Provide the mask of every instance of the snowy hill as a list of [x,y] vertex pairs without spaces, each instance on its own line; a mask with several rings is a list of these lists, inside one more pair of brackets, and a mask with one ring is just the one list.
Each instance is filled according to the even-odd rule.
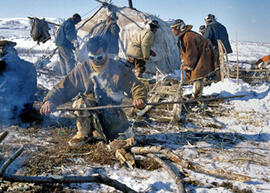
[[[226,193],[239,191],[248,192],[270,192],[270,125],[270,89],[269,82],[261,82],[260,84],[252,85],[241,80],[237,83],[236,79],[225,79],[224,82],[213,83],[205,87],[203,95],[210,95],[218,94],[223,97],[237,95],[246,95],[245,97],[228,100],[208,107],[207,112],[200,112],[197,108],[192,109],[185,125],[168,129],[166,124],[156,121],[144,120],[144,125],[136,125],[135,129],[139,139],[151,141],[150,145],[159,145],[168,148],[184,160],[188,160],[200,165],[209,171],[218,169],[250,177],[249,181],[230,180],[216,177],[178,166],[181,172],[187,174],[185,178],[187,191],[199,193],[208,192]],[[76,157],[76,153],[64,147],[67,141],[75,131],[74,118],[67,113],[57,112],[45,118],[41,125],[26,129],[19,126],[7,128],[0,125],[0,130],[10,130],[8,138],[2,143],[7,149],[0,148],[4,152],[12,150],[20,144],[27,145],[28,149],[22,159],[14,163],[9,171],[16,171],[28,159],[26,154],[32,154],[32,162],[37,164],[39,171],[44,168],[33,160],[43,161],[50,163],[58,156],[60,160],[57,165],[52,164],[45,167],[43,172],[37,173],[37,175],[57,174],[66,175],[79,175],[84,176],[96,173],[102,173],[125,184],[137,191],[156,193],[176,192],[176,186],[174,181],[164,168],[154,170],[136,169],[132,170],[116,165],[101,165],[87,161],[87,157]],[[6,39],[18,42],[16,47],[21,58],[34,63],[44,55],[50,53],[55,47],[53,42],[54,37],[44,44],[38,45],[30,38],[30,31],[29,18],[12,18],[10,19],[0,19],[0,39]],[[241,65],[250,67],[250,63],[265,55],[270,55],[270,43],[238,42],[239,60]],[[41,89],[37,94],[40,102],[46,91],[54,86],[62,77],[55,75],[49,64],[42,69],[37,67],[38,75],[38,83],[44,87],[43,94]],[[74,189],[79,192],[111,192],[115,190],[106,186],[101,186],[94,183],[83,183],[64,187],[69,190]],[[235,64],[236,58],[236,42],[232,41],[233,53],[229,55],[229,60],[233,61],[231,65]],[[36,155],[43,150],[48,153],[43,160],[38,160]],[[62,19],[45,18],[52,22],[61,23]],[[191,93],[191,86],[185,86],[185,94]],[[59,151],[60,155],[48,154]],[[51,35],[56,30],[52,25]],[[82,149],[84,154],[91,150]],[[51,62],[57,62],[56,55]],[[63,151],[71,151],[73,155],[69,154]],[[20,168],[21,173],[26,172]]]

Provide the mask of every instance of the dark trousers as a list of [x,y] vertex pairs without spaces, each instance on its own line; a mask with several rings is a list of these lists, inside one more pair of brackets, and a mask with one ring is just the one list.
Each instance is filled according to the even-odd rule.
[[131,57],[128,59],[129,63],[133,64],[135,67],[135,72],[138,73],[144,73],[145,71],[145,66],[146,62],[144,60],[140,59],[132,58]]

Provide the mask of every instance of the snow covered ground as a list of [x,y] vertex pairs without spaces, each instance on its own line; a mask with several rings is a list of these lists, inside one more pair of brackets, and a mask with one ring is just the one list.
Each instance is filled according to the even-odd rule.
[[[213,83],[204,88],[204,95],[220,94],[221,96],[246,95],[245,97],[228,100],[224,103],[219,105],[226,110],[227,115],[212,117],[212,121],[222,126],[220,129],[210,127],[206,124],[199,127],[191,123],[168,131],[161,131],[154,128],[150,129],[136,127],[137,131],[145,130],[150,135],[164,142],[160,145],[167,147],[174,147],[173,151],[182,155],[182,158],[199,164],[208,170],[214,170],[218,168],[235,173],[251,177],[251,181],[244,182],[222,179],[185,169],[185,172],[189,173],[189,182],[193,180],[201,183],[194,185],[189,183],[186,187],[188,192],[204,193],[215,192],[219,193],[236,192],[235,187],[241,190],[248,190],[251,192],[270,192],[270,113],[270,88],[269,83],[263,83],[256,85],[251,85],[241,80],[237,83],[235,79],[225,79],[224,82]],[[117,165],[115,167],[105,166],[85,166],[83,159],[78,159],[73,168],[62,168],[63,174],[76,175],[89,175],[95,172],[105,173],[106,175],[123,183],[137,191],[143,192],[143,191],[155,193],[176,192],[176,186],[174,181],[164,169],[149,171],[138,169],[131,170]],[[19,52],[20,57],[26,60],[34,63],[43,55],[50,53],[55,47],[53,41],[54,37],[44,44],[38,45],[30,39],[30,27],[28,18],[13,18],[9,19],[0,19],[0,39],[7,39],[17,42],[16,48]],[[265,55],[270,55],[270,43],[245,42],[238,42],[239,60],[248,63],[256,60]],[[81,185],[75,184],[71,186],[81,192],[112,192],[114,189],[107,186],[87,183]],[[48,89],[52,88],[61,78],[60,76],[47,76],[47,74],[42,73],[42,69],[37,69],[39,74],[38,79],[39,84]],[[229,55],[229,60],[236,61],[236,42],[232,41],[233,53]],[[45,147],[48,143],[44,136],[33,140],[38,144]],[[7,143],[12,137],[19,138],[23,138],[23,134],[17,134],[11,130],[10,136],[6,139]],[[188,141],[193,138],[197,138],[193,134],[200,134],[204,136],[192,143]],[[211,137],[220,133],[223,137],[218,140],[211,141]],[[60,113],[56,113],[49,118],[51,122],[55,122]],[[225,182],[231,183],[234,188],[230,188],[220,185]],[[60,19],[49,18],[49,20],[56,23],[61,23]],[[54,64],[57,60],[57,55],[50,60]],[[230,145],[225,142],[229,140],[236,142]],[[186,87],[186,93],[190,93],[190,87]],[[42,134],[46,135],[46,130],[42,130]],[[25,141],[34,141],[30,138]],[[207,122],[208,120],[201,120]],[[50,67],[50,65],[44,67]]]

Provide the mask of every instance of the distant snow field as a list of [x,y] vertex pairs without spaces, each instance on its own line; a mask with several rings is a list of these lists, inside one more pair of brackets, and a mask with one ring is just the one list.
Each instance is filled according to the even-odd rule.
[[[251,181],[247,182],[233,181],[228,181],[240,189],[245,188],[254,192],[260,192],[265,193],[270,192],[270,118],[270,87],[269,82],[255,85],[251,85],[241,80],[237,83],[236,79],[225,79],[224,82],[213,83],[204,88],[204,95],[209,95],[218,94],[222,96],[245,95],[245,97],[226,100],[221,106],[225,108],[229,111],[228,116],[211,117],[215,122],[221,124],[222,128],[218,130],[210,127],[200,128],[195,128],[193,124],[188,124],[184,127],[175,128],[172,133],[176,136],[183,136],[176,131],[183,132],[196,131],[200,133],[212,132],[210,133],[224,133],[224,140],[240,136],[244,139],[239,141],[236,145],[229,149],[225,147],[220,147],[220,149],[210,149],[216,145],[206,140],[191,144],[179,145],[175,144],[176,147],[180,148],[186,159],[191,159],[193,162],[198,163],[209,170],[214,170],[218,168],[251,177]],[[30,38],[30,28],[29,19],[25,18],[12,18],[8,19],[0,19],[0,39],[5,39],[17,42],[16,50],[17,49],[21,58],[33,63],[37,62],[42,56],[46,56],[55,48],[53,34],[51,40],[43,44],[38,45]],[[129,169],[118,166],[111,168],[104,165],[104,169],[108,176],[123,183],[137,191],[150,190],[147,192],[158,193],[175,192],[176,188],[174,182],[164,169],[150,172],[138,169],[131,171]],[[238,42],[238,57],[241,66],[257,60],[262,56],[270,54],[270,43],[248,42]],[[217,187],[211,186],[211,182],[226,182],[226,180],[188,170],[191,177],[189,177],[208,185],[189,185],[186,187],[188,192],[203,193],[217,192],[218,193],[233,192],[233,190],[222,187]],[[48,89],[52,88],[62,77],[57,75],[49,76],[46,73],[42,73],[42,69],[38,69],[38,84]],[[153,129],[149,129],[149,134],[160,134],[161,138],[170,146],[173,141],[178,141],[172,136],[170,130],[166,133]],[[250,161],[246,160],[244,163],[237,166],[231,163],[237,159],[241,160],[241,154],[237,157],[231,157],[239,151],[252,152],[254,157],[249,157]],[[236,42],[231,41],[233,53],[229,55],[229,60],[235,63],[237,59],[236,48]],[[54,65],[59,60],[56,53],[49,64],[44,65],[44,69],[54,70]],[[91,168],[80,166],[77,171],[81,175],[88,175]],[[91,192],[112,191],[114,190],[105,186],[100,186]],[[200,151],[203,147],[205,151],[211,151],[209,157],[205,156],[200,157]],[[87,192],[87,184],[76,187],[77,191]],[[261,159],[265,160],[265,166],[257,163],[262,161],[254,158],[256,154],[261,154]],[[60,23],[64,20],[52,18],[45,18],[53,23]],[[227,153],[222,155],[217,153],[221,149],[225,149]],[[55,32],[56,28],[51,25],[51,35]],[[192,88],[186,87],[185,93],[190,93]],[[137,127],[138,130],[146,128]],[[166,137],[162,138],[163,133]],[[130,177],[137,176],[138,178]]]

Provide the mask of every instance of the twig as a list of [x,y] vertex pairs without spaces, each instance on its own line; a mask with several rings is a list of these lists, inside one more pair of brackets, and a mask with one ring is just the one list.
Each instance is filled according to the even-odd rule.
[[116,189],[126,193],[137,193],[136,191],[116,180],[112,179],[100,174],[94,174],[91,176],[21,176],[15,175],[3,174],[2,178],[7,181],[14,182],[36,183],[38,184],[51,183],[71,184],[72,183],[87,183],[92,182],[104,184],[115,188]]
[[160,164],[169,174],[174,179],[177,186],[177,193],[184,193],[186,192],[184,186],[183,180],[181,179],[180,178],[172,169],[172,168],[161,159],[157,156],[153,154],[149,153],[151,154],[147,154],[148,157],[152,158]]
[[5,161],[3,165],[1,166],[0,171],[0,176],[4,173],[8,166],[19,156],[20,156],[24,149],[23,147],[22,147],[18,149],[9,159]]
[[0,136],[0,143],[5,139],[9,132],[7,131],[5,131],[1,133]]
[[146,153],[144,154],[152,153],[151,151],[153,148],[155,154],[156,153],[160,153],[164,155],[169,159],[174,162],[178,164],[182,167],[191,170],[193,170],[200,173],[206,174],[220,178],[224,178],[232,180],[245,181],[249,181],[252,179],[249,177],[244,175],[238,174],[233,173],[229,171],[225,171],[219,168],[217,169],[212,170],[208,170],[204,169],[201,165],[197,164],[196,164],[191,161],[180,159],[178,155],[175,154],[168,149],[159,149],[150,146],[150,148],[148,145],[148,148],[142,147],[144,148],[140,150],[138,147],[136,149],[131,148],[131,152],[135,153],[137,152]]

